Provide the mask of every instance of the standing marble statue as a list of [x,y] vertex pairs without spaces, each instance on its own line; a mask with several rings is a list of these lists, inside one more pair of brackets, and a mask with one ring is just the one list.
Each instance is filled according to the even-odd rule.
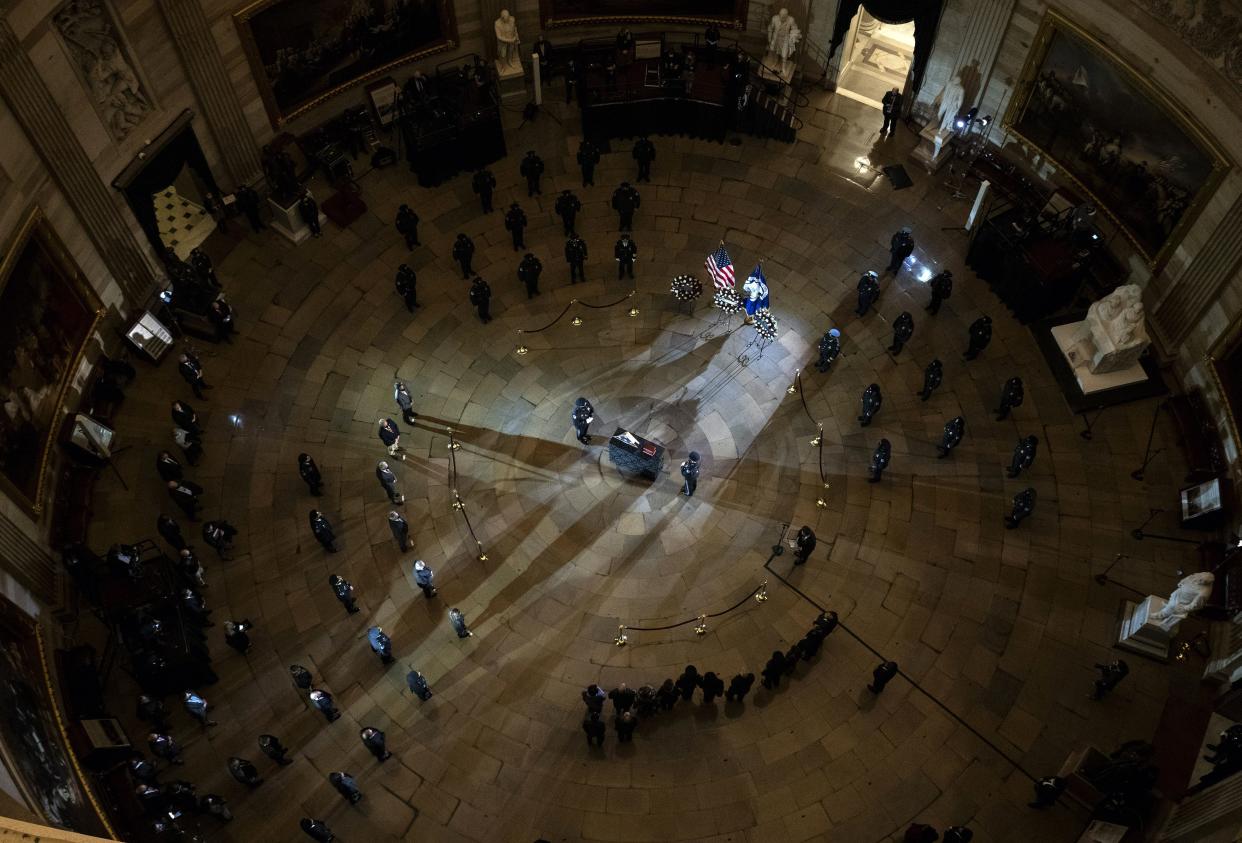
[[1140,286],[1124,285],[1090,306],[1086,319],[1079,323],[1075,331],[1072,344],[1065,353],[1072,366],[1086,366],[1091,373],[1100,374],[1125,369],[1136,364],[1148,345],[1149,339],[1145,326]]
[[965,90],[960,78],[954,76],[945,86],[938,98],[939,104],[937,113],[939,124],[938,134],[943,135],[951,134],[954,129],[954,124],[957,118],[961,113],[965,97]]
[[497,61],[499,65],[510,66],[521,64],[519,51],[520,41],[516,20],[507,10],[501,10],[500,15],[494,23],[494,29],[497,41]]
[[1172,635],[1180,622],[1206,604],[1212,592],[1215,580],[1214,574],[1205,571],[1184,577],[1178,584],[1163,607],[1151,613],[1149,618]]
[[801,34],[794,19],[785,8],[781,8],[771,19],[768,30],[768,52],[780,60],[780,72],[784,75],[789,71],[789,61],[793,56]]

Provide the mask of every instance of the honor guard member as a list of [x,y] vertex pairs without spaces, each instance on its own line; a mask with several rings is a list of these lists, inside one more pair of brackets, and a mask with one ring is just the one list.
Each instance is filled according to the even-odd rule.
[[902,105],[903,97],[899,88],[894,87],[883,95],[882,102],[883,124],[879,135],[891,134],[895,129],[896,123],[900,116]]
[[394,382],[394,399],[402,413],[404,421],[409,425],[413,425],[417,419],[417,414],[412,407],[412,397],[406,385],[402,381],[398,380]]
[[496,182],[494,175],[488,169],[484,168],[477,171],[472,178],[472,189],[480,198],[482,212],[486,214],[493,212],[492,197]]
[[937,358],[931,361],[925,369],[922,390],[918,393],[922,401],[927,401],[932,395],[933,391],[941,385],[943,376],[943,366],[941,361]]
[[969,341],[968,348],[964,355],[965,360],[973,360],[989,345],[992,335],[992,320],[986,315],[980,317],[971,324],[969,330]]
[[458,262],[462,272],[463,280],[468,279],[473,272],[472,267],[472,260],[475,250],[475,246],[472,240],[464,233],[458,233],[451,251],[452,258]]
[[590,444],[591,438],[588,433],[589,425],[594,419],[594,410],[589,401],[584,397],[579,397],[575,402],[571,415],[571,419],[578,441],[584,444]]
[[582,172],[582,186],[594,185],[594,170],[600,159],[600,153],[595,144],[588,140],[584,140],[580,142],[576,158]]
[[329,773],[327,777],[330,784],[352,805],[361,800],[362,794],[353,776],[341,771],[334,771]]
[[420,245],[417,228],[419,223],[419,216],[406,204],[402,204],[397,213],[395,223],[396,229],[404,238],[408,250],[412,250],[415,246]]
[[378,761],[382,762],[391,757],[392,753],[386,750],[386,740],[384,732],[374,727],[364,727],[359,733],[362,743]]
[[257,768],[248,760],[237,757],[231,757],[227,763],[228,770],[235,780],[252,788],[261,784],[263,780],[258,774]]
[[894,355],[899,353],[912,336],[914,329],[914,323],[912,315],[908,312],[903,311],[893,322],[893,339],[888,351]]
[[411,314],[418,305],[416,293],[416,286],[417,278],[413,269],[403,263],[398,268],[395,278],[395,286],[396,290],[403,300],[407,309]]
[[613,193],[611,207],[619,213],[619,229],[623,231],[631,231],[634,211],[642,204],[638,191],[627,182],[623,182]]
[[818,344],[819,358],[817,364],[817,370],[826,373],[831,365],[840,354],[840,330],[833,328],[827,331]]
[[425,701],[431,698],[433,694],[424,676],[419,672],[415,670],[410,670],[407,674],[406,679],[407,685],[411,692],[415,694],[421,701]]
[[321,712],[329,723],[334,721],[340,718],[340,713],[334,705],[333,699],[330,693],[321,689],[312,688],[308,694],[308,698],[314,707]]
[[855,313],[860,317],[865,315],[879,298],[880,290],[877,274],[873,271],[868,271],[861,276],[857,285],[858,295],[858,306]]
[[1032,486],[1016,494],[1013,499],[1011,513],[1004,518],[1006,529],[1014,529],[1027,517],[1031,515],[1036,501],[1036,491]]
[[571,285],[580,281],[585,281],[584,268],[584,263],[587,258],[587,246],[584,240],[574,233],[567,241],[565,247],[565,257],[570,267]]
[[328,825],[321,819],[304,817],[299,820],[299,826],[305,834],[317,843],[333,843],[336,839],[334,834]]
[[565,103],[568,104],[572,103],[574,87],[577,80],[577,75],[576,60],[571,57],[566,62],[564,71],[565,81]]
[[469,301],[477,310],[478,315],[482,323],[486,324],[491,321],[490,310],[490,303],[491,293],[490,286],[479,276],[475,276],[474,280],[469,291]]
[[543,160],[532,150],[527,152],[520,165],[520,175],[526,179],[528,188],[528,196],[541,195],[541,188],[540,181],[545,168]]
[[964,417],[957,416],[947,422],[944,426],[942,440],[938,448],[938,458],[946,458],[952,450],[960,444],[964,435],[965,425]]
[[511,233],[514,252],[526,248],[524,240],[524,230],[527,224],[527,217],[517,202],[513,202],[505,214],[504,227]]
[[313,508],[309,513],[308,519],[313,535],[323,548],[331,552],[337,552],[333,528],[322,512]]
[[881,693],[886,685],[898,674],[898,666],[896,662],[892,661],[885,661],[873,670],[873,681],[867,685],[868,690],[877,695]]
[[329,583],[336,597],[342,604],[350,615],[359,612],[354,594],[354,588],[351,583],[335,573],[334,574],[329,577]]
[[416,585],[420,588],[427,599],[430,599],[436,596],[437,590],[434,584],[434,571],[422,560],[416,560],[413,566],[413,573]]
[[282,766],[287,766],[293,762],[286,757],[288,750],[276,736],[269,734],[263,734],[258,737],[258,745],[262,752],[268,757]]
[[1036,455],[1039,439],[1034,435],[1028,435],[1019,441],[1013,453],[1011,463],[1006,472],[1008,478],[1016,478],[1024,470],[1029,469],[1032,465]]
[[474,633],[469,630],[463,613],[455,607],[450,609],[449,614],[450,625],[459,639],[473,637]]
[[312,673],[303,666],[296,664],[292,664],[288,668],[292,681],[298,689],[305,691],[311,690],[313,683]]
[[1095,668],[1102,674],[1093,682],[1093,689],[1090,699],[1098,701],[1112,691],[1129,673],[1129,666],[1123,659],[1118,659],[1106,665],[1096,663]]
[[943,302],[952,296],[952,272],[945,270],[932,278],[929,282],[931,297],[930,301],[925,310],[933,315],[937,315]]
[[869,467],[872,475],[868,478],[868,482],[876,483],[881,480],[883,471],[888,467],[891,457],[891,443],[886,439],[881,439],[873,453]]
[[799,530],[795,539],[795,554],[794,565],[800,565],[805,564],[818,543],[815,534],[809,525],[803,525]]
[[318,238],[322,236],[321,228],[319,218],[319,207],[316,201],[310,193],[306,191],[298,203],[298,209],[301,218],[310,229],[313,237]]
[[391,638],[384,632],[380,626],[374,626],[368,629],[367,634],[368,641],[372,650],[380,659],[382,664],[386,665],[395,661],[392,655]]
[[623,233],[614,248],[614,253],[618,266],[618,280],[628,276],[630,280],[634,278],[633,265],[637,255],[637,246],[630,238],[628,233]]
[[539,277],[542,270],[542,262],[531,253],[527,253],[519,265],[517,271],[518,278],[524,284],[529,299],[541,294],[538,285]]
[[696,489],[700,470],[700,457],[699,453],[695,451],[691,451],[688,456],[687,460],[681,464],[680,471],[684,479],[682,494],[688,497],[692,497]]
[[906,226],[892,235],[890,242],[890,263],[887,269],[888,273],[895,274],[899,272],[903,263],[912,253],[915,246],[910,227]]
[[878,384],[872,382],[864,391],[862,395],[862,412],[858,419],[862,426],[868,426],[871,422],[874,415],[880,409],[882,402],[882,396],[880,388]]
[[253,628],[253,622],[247,619],[239,621],[225,621],[224,626],[225,640],[227,645],[234,649],[240,654],[246,654],[251,646],[251,640],[247,632]]
[[1006,419],[1012,409],[1022,405],[1024,398],[1024,386],[1021,377],[1014,376],[1008,379],[1003,388],[999,406],[996,411],[998,421]]
[[301,477],[307,484],[310,492],[316,496],[322,495],[323,480],[316,463],[307,453],[301,453],[298,458],[298,470]]
[[576,215],[581,208],[581,202],[571,190],[565,189],[557,198],[554,206],[556,214],[562,219],[564,234],[568,236],[574,234]]
[[642,136],[636,141],[631,155],[638,165],[638,173],[636,181],[641,182],[650,182],[651,163],[656,159],[656,152],[653,142],[646,136]]

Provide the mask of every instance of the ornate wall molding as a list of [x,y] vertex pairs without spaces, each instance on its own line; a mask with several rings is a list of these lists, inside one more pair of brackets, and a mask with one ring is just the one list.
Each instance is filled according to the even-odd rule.
[[1242,93],[1242,8],[1231,0],[1134,0],[1135,4],[1154,17],[1162,24],[1178,34],[1184,43],[1228,80],[1238,91]]

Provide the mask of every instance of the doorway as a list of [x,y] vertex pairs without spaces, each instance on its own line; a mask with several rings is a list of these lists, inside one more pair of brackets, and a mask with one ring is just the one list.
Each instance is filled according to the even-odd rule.
[[156,216],[162,246],[166,249],[172,249],[181,260],[187,260],[191,251],[200,245],[215,229],[215,220],[207,210],[208,201],[205,196],[209,191],[194,174],[189,166],[185,164],[171,184],[152,194],[151,199]]
[[860,7],[852,22],[850,32],[846,37],[837,89],[839,94],[880,110],[884,93],[893,88],[904,91],[914,56],[915,42],[915,25],[913,21],[900,24],[890,24],[877,20]]

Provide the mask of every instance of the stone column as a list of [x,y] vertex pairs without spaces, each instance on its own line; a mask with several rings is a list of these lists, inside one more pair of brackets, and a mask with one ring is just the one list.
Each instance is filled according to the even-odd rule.
[[6,16],[0,18],[0,92],[79,220],[110,273],[117,281],[131,306],[143,306],[154,288],[154,275],[138,242],[118,207],[119,195],[105,185],[12,29]]
[[233,85],[228,76],[200,0],[155,0],[168,27],[206,121],[214,136],[222,157],[236,186],[252,181],[261,173],[259,146],[246,120]]
[[1196,325],[1204,312],[1242,265],[1242,196],[1233,203],[1209,239],[1197,253],[1179,279],[1171,286],[1152,312],[1153,324],[1166,349],[1171,351],[1177,348]]
[[967,109],[979,104],[987,87],[1002,40],[1013,12],[1016,0],[975,0],[966,18],[967,23],[949,79],[957,78],[960,73],[967,94],[963,107]]
[[[507,8],[514,17],[516,3],[511,0],[479,0],[480,32],[483,47],[482,52],[485,59],[495,60],[497,56],[497,47],[494,29],[494,24],[502,8]],[[526,49],[526,39],[519,26],[519,34],[523,39],[522,50]]]
[[37,542],[30,538],[5,515],[0,515],[0,563],[5,571],[29,590],[33,596],[45,606],[55,603],[56,570],[55,564],[50,556]]

